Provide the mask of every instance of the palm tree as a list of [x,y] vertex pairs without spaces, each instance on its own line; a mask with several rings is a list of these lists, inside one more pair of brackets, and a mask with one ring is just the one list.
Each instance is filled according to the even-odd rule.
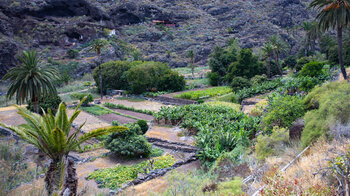
[[9,89],[7,93],[7,98],[10,99],[15,95],[17,104],[22,104],[26,101],[28,102],[30,99],[34,106],[34,110],[37,114],[39,110],[39,102],[40,98],[50,95],[57,94],[56,88],[53,83],[53,80],[58,79],[58,73],[55,68],[45,67],[40,67],[40,58],[37,52],[32,50],[28,51],[24,51],[19,58],[21,63],[20,65],[9,70],[7,74],[3,78],[3,80],[10,80],[10,84]]
[[[108,133],[126,130],[128,128],[122,127],[114,127],[97,129],[84,134],[78,137],[82,127],[84,124],[72,132],[72,126],[73,122],[78,116],[81,111],[79,108],[83,101],[79,104],[70,118],[67,116],[65,104],[61,103],[55,117],[51,111],[45,113],[41,116],[31,112],[24,108],[17,106],[18,114],[28,123],[18,126],[12,126],[6,125],[0,122],[0,126],[10,129],[22,139],[33,145],[50,158],[51,162],[46,173],[45,181],[45,185],[49,195],[52,194],[58,190],[62,182],[65,160],[68,160],[68,156],[69,152],[76,149],[79,145],[88,140]],[[76,196],[76,192],[72,194]]]
[[190,58],[190,65],[192,72],[192,78],[194,78],[194,71],[195,67],[194,60],[195,54],[193,50],[189,50],[187,53],[187,57]]
[[279,55],[282,53],[288,52],[287,51],[289,47],[288,43],[287,43],[284,41],[282,39],[279,35],[274,35],[270,37],[270,43],[273,45],[274,49],[273,48],[276,64],[276,65],[279,71],[281,76],[283,75],[282,71],[279,65]]
[[342,38],[343,29],[349,24],[350,20],[350,0],[313,0],[308,7],[317,9],[319,12],[316,17],[319,21],[319,25],[322,31],[326,31],[331,28],[337,30],[338,50],[339,62],[344,79],[347,79],[347,74],[343,63],[343,59],[342,55],[343,53]]
[[263,48],[261,48],[264,53],[265,56],[266,54],[267,60],[267,75],[269,79],[271,76],[271,56],[275,48],[274,45],[273,45],[269,42],[265,43],[262,47]]
[[321,37],[320,42],[320,48],[322,53],[325,53],[327,61],[329,58],[329,53],[332,47],[336,45],[335,39],[328,33],[327,33]]
[[101,50],[107,45],[106,40],[102,39],[96,39],[92,44],[90,50],[95,51],[97,53],[99,62],[98,64],[99,68],[99,84],[101,100],[103,99],[103,91],[102,86],[103,88],[102,81],[102,77],[101,56]]

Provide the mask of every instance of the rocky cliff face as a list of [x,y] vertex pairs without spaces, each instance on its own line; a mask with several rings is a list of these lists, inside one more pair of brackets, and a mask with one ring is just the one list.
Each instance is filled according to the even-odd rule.
[[[116,36],[120,39],[139,49],[146,60],[153,60],[167,62],[172,66],[186,66],[185,52],[190,49],[196,51],[196,62],[202,66],[206,63],[209,55],[215,45],[224,45],[227,40],[232,37],[239,38],[242,47],[254,48],[259,46],[273,34],[278,33],[292,45],[294,49],[298,48],[298,41],[285,30],[312,17],[306,9],[306,1],[293,0],[200,0],[107,0],[0,0],[0,77],[4,74],[8,68],[14,65],[17,52],[23,49],[34,48],[43,51],[45,57],[51,56],[57,59],[62,59],[65,55],[65,51],[72,48],[81,48],[93,39],[105,36],[103,33],[104,29],[116,29]],[[120,58],[120,53],[114,48],[104,54],[104,60],[114,60]],[[164,20],[170,27],[162,27],[152,24],[153,20]],[[86,61],[84,55],[91,56],[92,54],[82,51],[81,61]]]

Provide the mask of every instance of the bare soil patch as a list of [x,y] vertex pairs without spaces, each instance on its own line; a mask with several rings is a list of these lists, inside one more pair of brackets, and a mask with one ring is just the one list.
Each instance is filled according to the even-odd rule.
[[158,102],[154,102],[146,100],[141,102],[134,102],[126,100],[110,99],[105,99],[101,102],[103,103],[108,102],[116,104],[120,104],[124,105],[128,107],[133,107],[136,109],[150,110],[151,111],[158,112],[162,106],[169,106]]
[[25,123],[25,120],[18,114],[17,113],[17,109],[14,107],[7,107],[5,108],[1,108],[0,113],[0,121],[8,125],[16,126],[21,124]]
[[147,131],[146,136],[149,137],[153,138],[157,138],[170,141],[173,142],[177,142],[193,145],[193,143],[186,141],[181,140],[179,136],[178,137],[179,132],[174,131],[174,129],[173,127],[169,127],[153,125],[151,129]]
[[141,119],[148,121],[150,121],[154,119],[155,118],[151,115],[149,115],[145,114],[132,111],[125,110],[121,109],[112,109],[115,111],[119,113],[135,117]]
[[137,120],[129,118],[122,116],[112,113],[111,114],[107,114],[99,116],[100,119],[106,122],[111,123],[113,123],[111,122],[115,120],[117,121],[121,124],[132,123],[137,122]]
[[[81,111],[81,112],[74,122],[75,123],[79,126],[85,123],[85,124],[82,129],[85,131],[90,131],[98,128],[107,127],[111,125],[105,122],[104,122],[98,118],[84,111]],[[66,111],[69,117],[70,116],[73,114],[74,110],[70,109]]]

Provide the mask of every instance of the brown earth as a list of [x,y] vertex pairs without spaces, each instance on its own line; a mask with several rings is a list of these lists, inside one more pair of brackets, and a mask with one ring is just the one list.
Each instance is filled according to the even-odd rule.
[[141,119],[148,121],[150,121],[154,119],[155,118],[151,115],[149,115],[137,112],[131,111],[120,109],[112,109],[115,111],[122,114],[131,116]]
[[135,102],[130,101],[126,100],[110,99],[105,99],[101,101],[103,102],[102,103],[108,102],[116,104],[121,104],[128,107],[133,107],[136,109],[150,110],[151,111],[158,112],[162,106],[163,107],[168,106],[158,102],[154,102],[146,100],[145,101]]
[[[86,131],[90,131],[99,128],[106,127],[110,126],[110,124],[105,122],[94,116],[82,110],[78,117],[74,120],[74,124],[75,123],[79,126],[85,123],[84,127],[83,125],[83,130]],[[70,109],[68,109],[67,112],[68,116],[70,116],[73,114],[74,110]]]
[[11,106],[10,107],[0,108],[0,122],[5,123],[5,124],[15,126],[25,123],[25,120],[18,114],[17,113],[17,109],[15,107]]
[[178,137],[179,132],[177,132],[173,131],[173,127],[169,127],[163,126],[154,125],[151,129],[147,131],[146,136],[148,137],[157,138],[170,141],[173,142],[177,142],[193,145],[193,143],[186,141],[181,140],[179,136]]
[[111,122],[115,120],[117,121],[121,124],[132,123],[137,122],[137,120],[130,118],[129,118],[122,116],[112,113],[108,114],[107,114],[99,116],[100,119],[106,122],[111,123],[113,123]]

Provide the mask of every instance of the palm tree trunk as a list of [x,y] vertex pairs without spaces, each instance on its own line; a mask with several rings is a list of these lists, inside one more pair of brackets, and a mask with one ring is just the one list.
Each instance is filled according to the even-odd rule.
[[65,158],[65,166],[64,177],[64,181],[62,190],[60,194],[62,196],[76,196],[77,194],[78,181],[78,177],[77,175],[74,161],[70,158]]
[[33,108],[35,113],[39,113],[39,102],[37,96],[34,96],[32,99]]
[[99,84],[100,88],[100,90],[101,102],[103,98],[102,81],[102,72],[101,59],[99,54],[99,80],[100,86]]
[[339,62],[341,70],[342,73],[345,80],[347,79],[347,74],[343,63],[342,50],[343,50],[342,43],[342,26],[338,26],[337,32],[338,44],[338,50]]
[[279,65],[279,58],[278,53],[279,52],[275,51],[275,57],[276,65],[281,76],[283,75],[282,71]]
[[306,36],[305,41],[305,57],[309,56],[308,55],[308,39]]
[[53,160],[51,160],[51,162],[46,173],[45,180],[45,187],[49,196],[58,191],[60,187],[62,174],[62,168],[61,161]]
[[268,78],[271,78],[271,54],[268,55],[268,59],[267,74]]

